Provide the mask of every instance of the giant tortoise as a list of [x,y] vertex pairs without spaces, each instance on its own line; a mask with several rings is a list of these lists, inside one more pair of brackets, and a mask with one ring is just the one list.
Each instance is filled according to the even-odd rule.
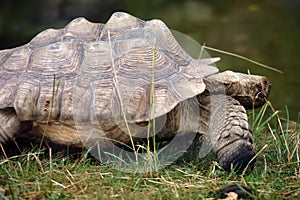
[[184,138],[193,139],[196,133],[204,135],[208,145],[202,148],[202,154],[210,147],[215,154],[220,165],[227,170],[235,164],[245,167],[254,156],[252,131],[249,125],[245,109],[258,107],[264,104],[269,92],[270,84],[266,77],[236,73],[231,71],[219,72],[214,64],[219,58],[210,58],[194,59],[181,47],[165,24],[159,20],[144,21],[126,13],[115,12],[106,24],[92,23],[83,18],[75,19],[62,29],[49,29],[42,32],[32,39],[29,43],[19,47],[0,51],[0,140],[2,144],[21,138],[37,138],[57,144],[69,146],[107,149],[125,146],[133,147],[140,142],[151,139],[158,143],[162,141],[171,141],[175,138],[180,141]]

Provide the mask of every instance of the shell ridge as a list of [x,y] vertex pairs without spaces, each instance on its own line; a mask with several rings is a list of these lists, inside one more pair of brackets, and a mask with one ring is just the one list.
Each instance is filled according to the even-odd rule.
[[[20,47],[16,47],[8,50],[1,50],[0,53],[0,70],[3,69],[3,66],[14,52],[18,49],[22,48]],[[6,55],[1,55],[1,54],[5,54]]]
[[61,29],[57,29],[49,28],[39,33],[33,37],[31,41],[27,44],[24,45],[28,45],[31,48],[36,49],[34,48],[38,48],[49,45],[49,44],[57,42],[62,40],[64,31],[64,28]]

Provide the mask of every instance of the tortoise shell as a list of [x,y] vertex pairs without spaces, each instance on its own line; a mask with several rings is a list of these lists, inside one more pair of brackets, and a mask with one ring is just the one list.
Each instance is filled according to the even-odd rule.
[[[14,123],[19,123],[16,127],[9,126],[7,132],[11,135],[18,131],[18,135],[8,137],[17,137],[25,136],[21,127],[30,126],[29,122],[33,122],[33,127],[28,130],[36,136],[45,136],[55,143],[68,144],[75,146],[93,146],[96,141],[101,141],[106,138],[125,143],[129,142],[132,136],[143,138],[147,131],[147,126],[143,123],[159,117],[165,118],[166,124],[173,124],[172,129],[167,125],[162,135],[175,131],[180,118],[175,116],[168,119],[166,115],[180,103],[200,94],[205,90],[204,77],[218,72],[217,68],[211,65],[219,59],[194,59],[182,49],[165,24],[159,20],[144,21],[126,13],[118,12],[113,14],[106,24],[92,23],[83,18],[78,18],[69,23],[65,28],[56,30],[52,29],[45,30],[32,39],[28,44],[12,49],[0,51],[0,110],[10,113],[16,112],[9,115]],[[104,142],[103,146],[112,146],[112,142]],[[6,112],[3,116],[9,116]]]
[[217,68],[209,65],[217,60],[194,59],[182,49],[165,24],[159,20],[144,21],[125,13],[118,12],[113,14],[106,24],[92,23],[83,18],[78,18],[69,23],[65,28],[56,30],[50,29],[43,31],[25,45],[0,52],[0,109],[11,107],[15,109],[18,116],[22,121],[35,120],[42,122],[49,120],[59,121],[65,124],[70,124],[74,119],[74,109],[78,121],[86,122],[91,121],[92,112],[105,121],[110,119],[112,115],[117,116],[124,114],[129,122],[141,122],[164,115],[174,108],[178,103],[202,93],[205,89],[202,77],[218,72]]

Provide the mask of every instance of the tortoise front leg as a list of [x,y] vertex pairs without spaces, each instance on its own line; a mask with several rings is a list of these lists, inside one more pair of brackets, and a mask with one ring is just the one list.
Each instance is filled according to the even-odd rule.
[[[225,170],[230,171],[234,166],[234,169],[239,171],[243,170],[255,155],[253,148],[253,144],[254,142],[251,128],[249,126],[245,108],[241,106],[239,102],[233,98],[229,96],[223,95],[210,95],[212,96],[207,96],[209,104],[208,108],[211,115],[209,121],[207,129],[207,135],[212,145],[213,151],[216,153],[218,162]],[[254,168],[254,162],[250,163],[250,168]]]
[[25,127],[25,126],[24,122],[21,122],[18,117],[14,109],[12,108],[6,108],[0,110],[0,143],[4,144],[10,141],[14,141],[14,137],[18,132],[22,131]]

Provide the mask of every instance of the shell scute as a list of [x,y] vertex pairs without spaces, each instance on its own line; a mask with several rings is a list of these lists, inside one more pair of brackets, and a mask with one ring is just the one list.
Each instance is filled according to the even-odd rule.
[[97,38],[98,38],[102,28],[103,28],[103,24],[101,24],[93,23],[89,21],[82,17],[78,18],[77,18],[70,22],[64,29],[64,34],[63,36],[64,40],[72,40],[84,42],[84,43],[97,40]]
[[81,64],[84,55],[83,53],[83,49],[82,45],[74,43],[66,42],[57,42],[52,44],[38,48],[32,53],[31,58],[31,63],[29,64],[28,73],[31,74],[38,74],[41,79],[44,76],[52,76],[55,74],[60,74],[58,75],[76,73]]
[[32,48],[37,48],[39,47],[48,45],[53,43],[58,42],[62,40],[63,30],[64,29],[48,29],[43,31],[37,35],[30,41],[28,45]]
[[34,119],[37,113],[37,108],[36,106],[37,100],[39,96],[39,82],[36,80],[22,80],[19,85],[16,91],[16,95],[14,103],[14,107],[18,116],[19,116],[22,121],[26,121]]
[[10,73],[22,73],[27,71],[29,61],[32,50],[30,49],[25,46],[21,48],[16,48],[10,55],[3,65],[3,70]]

